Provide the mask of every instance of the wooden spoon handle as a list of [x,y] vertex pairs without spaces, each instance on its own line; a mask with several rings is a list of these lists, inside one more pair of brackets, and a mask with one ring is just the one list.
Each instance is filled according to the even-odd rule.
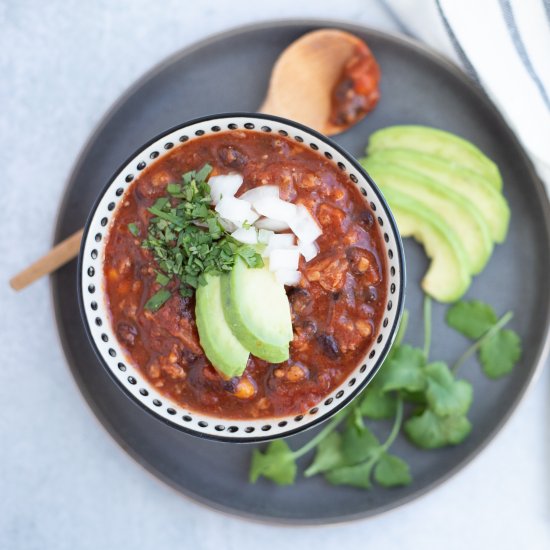
[[84,229],[81,229],[59,243],[47,253],[30,266],[13,277],[9,282],[10,286],[17,291],[21,290],[40,278],[51,273],[78,255]]

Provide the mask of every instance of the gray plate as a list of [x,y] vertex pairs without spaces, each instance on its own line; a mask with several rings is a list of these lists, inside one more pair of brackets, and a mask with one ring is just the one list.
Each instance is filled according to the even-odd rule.
[[[474,457],[496,433],[519,402],[542,359],[548,331],[550,302],[548,280],[550,241],[548,200],[522,149],[492,104],[454,67],[434,53],[413,42],[354,25],[331,22],[286,21],[245,27],[208,39],[173,56],[139,81],[111,109],[84,149],[71,176],[59,216],[55,240],[60,240],[82,226],[99,192],[125,159],[152,136],[187,119],[222,111],[254,111],[265,93],[271,66],[284,47],[304,33],[322,26],[338,26],[365,39],[379,61],[383,73],[380,105],[363,122],[336,140],[353,154],[361,156],[370,133],[383,125],[414,123],[431,125],[453,131],[474,142],[500,165],[505,184],[504,189],[512,209],[512,223],[506,245],[498,246],[485,272],[475,280],[468,295],[491,303],[499,313],[514,310],[513,328],[521,334],[525,350],[521,362],[511,375],[497,382],[486,380],[473,360],[462,368],[463,376],[473,382],[476,396],[470,415],[474,428],[466,442],[458,447],[429,452],[418,451],[402,438],[397,441],[394,451],[410,463],[415,480],[409,487],[390,490],[375,488],[369,493],[351,488],[327,486],[322,479],[299,480],[295,486],[280,488],[262,480],[253,486],[246,482],[251,447],[205,441],[186,435],[153,418],[124,395],[99,364],[86,337],[77,306],[76,261],[58,271],[52,278],[53,296],[59,330],[68,362],[85,398],[105,427],[128,453],[157,476],[190,497],[220,510],[262,520],[298,524],[328,523],[371,516],[407,502],[442,482]],[[428,263],[421,249],[414,242],[405,242],[409,281],[407,305],[412,315],[407,339],[418,344],[422,341],[420,280]],[[444,306],[435,305],[432,357],[453,362],[468,343],[444,325]],[[312,432],[288,439],[294,448],[312,436]],[[375,426],[383,436],[390,427],[381,422]]]

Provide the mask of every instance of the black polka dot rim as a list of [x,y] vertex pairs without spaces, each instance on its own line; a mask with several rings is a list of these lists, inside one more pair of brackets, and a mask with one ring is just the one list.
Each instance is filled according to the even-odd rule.
[[[405,269],[402,243],[391,211],[376,185],[353,157],[328,138],[300,124],[280,118],[256,114],[239,113],[212,116],[192,121],[172,129],[155,138],[143,147],[122,167],[105,188],[96,203],[86,226],[79,261],[79,298],[87,332],[101,362],[112,377],[132,399],[156,417],[173,427],[191,434],[222,441],[243,442],[270,440],[299,432],[329,418],[359,394],[378,370],[390,348],[397,331],[403,308],[405,281]],[[303,414],[267,419],[235,419],[210,416],[185,409],[159,392],[126,357],[113,331],[102,285],[104,251],[111,221],[119,206],[124,200],[126,191],[143,170],[174,149],[201,137],[222,131],[244,131],[272,133],[287,137],[315,151],[329,161],[359,189],[365,200],[376,214],[372,222],[378,225],[382,235],[388,274],[385,313],[371,345],[362,359],[339,386]]]

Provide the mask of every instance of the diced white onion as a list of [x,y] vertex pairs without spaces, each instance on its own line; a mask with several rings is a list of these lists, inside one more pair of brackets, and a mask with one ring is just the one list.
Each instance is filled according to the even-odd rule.
[[246,201],[238,199],[232,196],[228,196],[224,195],[222,199],[218,203],[215,208],[216,212],[218,212],[221,217],[226,219],[241,227],[245,222],[251,224],[258,219],[258,215],[253,211],[249,203]]
[[260,228],[258,231],[258,242],[266,245],[270,242],[269,241],[274,234],[274,232],[269,230]]
[[270,250],[269,259],[269,267],[270,271],[287,270],[296,270],[298,269],[300,253],[297,247],[290,247],[292,248]]
[[308,262],[317,256],[318,252],[319,252],[317,244],[315,242],[307,243],[302,242],[299,238],[298,243],[298,247],[300,252],[304,257],[305,261]]
[[275,220],[270,218],[262,217],[255,224],[256,228],[263,229],[274,231],[282,231],[290,228],[288,223],[284,221]]
[[295,236],[291,233],[277,234],[273,233],[270,238],[266,247],[262,254],[265,257],[269,257],[271,251],[279,249],[284,249],[293,248],[295,243]]
[[284,285],[291,286],[298,285],[301,279],[301,275],[300,271],[294,270],[280,269],[275,272],[275,276],[278,282]]
[[290,224],[290,220],[296,218],[297,214],[297,207],[292,203],[281,200],[282,199],[271,197],[273,198],[265,198],[255,201],[254,208],[258,213],[269,218],[280,221],[284,221]]
[[242,227],[231,233],[232,237],[241,242],[247,244],[258,244],[258,235],[257,230],[253,227],[246,228]]
[[[269,259],[269,268],[281,284],[291,286],[299,284],[302,275],[298,269],[301,254],[307,262],[317,256],[319,250],[315,240],[322,234],[322,230],[304,205],[297,205],[280,199],[278,186],[272,185],[261,186],[245,192],[238,199],[234,196],[244,179],[238,174],[215,176],[210,178],[211,196],[223,227],[239,242],[254,245],[259,243],[265,245],[262,256]],[[291,229],[292,233],[275,233],[275,231],[282,231]],[[254,224],[254,227],[242,227],[246,224]],[[298,236],[298,245],[294,244]]]
[[249,190],[242,194],[239,198],[243,200],[247,200],[249,202],[254,206],[255,202],[262,199],[269,198],[279,198],[279,190],[278,186],[274,185],[264,185]]
[[304,205],[300,204],[296,206],[296,215],[292,218],[287,220],[291,229],[298,238],[305,244],[312,243],[322,234],[322,230]]
[[233,197],[243,183],[243,177],[239,174],[228,174],[226,175],[220,175],[209,177],[208,183],[210,186],[210,193],[213,203],[216,204],[224,197]]

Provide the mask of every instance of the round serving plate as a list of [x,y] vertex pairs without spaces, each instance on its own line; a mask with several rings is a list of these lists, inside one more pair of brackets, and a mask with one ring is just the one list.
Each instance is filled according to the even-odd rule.
[[[353,33],[366,40],[382,68],[381,101],[375,110],[351,130],[335,138],[351,154],[362,155],[369,136],[376,129],[393,124],[424,124],[452,131],[475,143],[499,164],[504,180],[504,191],[513,213],[507,242],[497,247],[487,268],[475,279],[467,297],[481,299],[493,305],[497,312],[514,311],[513,327],[523,340],[523,359],[510,375],[497,381],[488,381],[473,360],[463,366],[462,375],[473,383],[475,398],[469,416],[474,427],[468,439],[459,446],[429,452],[418,450],[401,437],[395,442],[395,453],[408,460],[414,479],[410,486],[391,490],[376,487],[368,492],[348,487],[328,486],[322,478],[300,479],[291,487],[278,487],[263,479],[251,486],[246,480],[252,446],[221,443],[191,437],[159,421],[126,396],[100,365],[87,338],[77,305],[77,262],[67,265],[52,277],[53,298],[60,335],[70,368],[86,400],[106,428],[128,453],[155,475],[190,497],[219,510],[261,520],[291,524],[324,524],[371,516],[417,498],[450,477],[476,455],[498,431],[519,402],[547,352],[550,306],[550,288],[546,282],[550,261],[550,208],[544,191],[520,145],[492,103],[454,65],[416,42],[343,22],[325,21],[283,21],[249,26],[218,35],[177,53],[135,83],[107,114],[84,149],[72,173],[60,211],[55,238],[57,242],[83,226],[101,190],[123,162],[149,138],[184,121],[217,112],[254,111],[262,103],[272,65],[283,49],[300,35],[322,27],[336,27]],[[428,264],[421,247],[409,240],[405,242],[408,277],[406,308],[412,313],[406,340],[418,344],[422,341],[422,293],[418,284]],[[448,361],[456,359],[469,344],[444,325],[445,307],[435,303],[433,314],[432,357]],[[312,436],[310,431],[287,439],[294,449]],[[375,423],[381,437],[390,429],[386,423]],[[306,465],[310,457],[303,457],[300,463]]]
[[[395,221],[381,192],[358,162],[344,150],[325,136],[298,123],[278,117],[262,114],[240,113],[211,115],[183,123],[164,132],[150,141],[128,159],[106,185],[96,201],[85,226],[79,258],[79,301],[89,339],[101,363],[129,397],[159,419],[186,433],[219,441],[236,442],[259,442],[300,433],[331,417],[353,400],[365,387],[374,376],[387,355],[395,338],[403,309],[405,284],[405,271],[402,242]],[[241,132],[244,131],[282,135],[323,157],[360,190],[362,197],[376,214],[373,218],[375,230],[382,236],[380,253],[386,265],[384,315],[371,338],[371,344],[356,366],[337,387],[307,411],[276,417],[235,419],[211,416],[190,410],[164,396],[127,357],[114,332],[102,278],[107,238],[119,205],[127,199],[126,192],[141,171],[171,154],[176,144],[188,143],[221,132]]]

